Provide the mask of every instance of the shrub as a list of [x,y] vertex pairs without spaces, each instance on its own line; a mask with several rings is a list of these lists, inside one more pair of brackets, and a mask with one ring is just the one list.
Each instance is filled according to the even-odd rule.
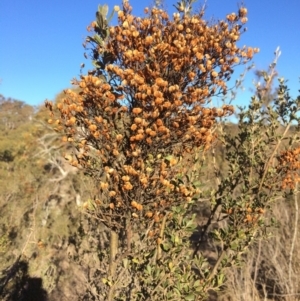
[[[181,1],[176,7],[178,11],[171,19],[165,11],[159,8],[145,9],[146,16],[142,18],[133,16],[128,1],[123,1],[123,8],[115,7],[118,17],[118,26],[108,26],[107,5],[99,6],[96,19],[88,29],[96,34],[87,38],[85,46],[90,48],[95,68],[73,82],[81,89],[79,93],[69,90],[65,90],[65,98],[54,106],[50,102],[45,103],[53,115],[49,122],[55,124],[56,130],[65,133],[64,141],[71,143],[74,147],[74,152],[66,156],[72,165],[82,169],[93,178],[98,188],[98,195],[84,204],[86,212],[95,219],[89,223],[104,224],[110,231],[109,250],[99,250],[94,243],[95,257],[93,272],[88,275],[87,294],[81,298],[88,300],[204,300],[210,291],[219,289],[224,284],[226,268],[238,263],[246,249],[268,224],[263,219],[270,203],[283,195],[283,188],[293,185],[292,173],[296,172],[298,151],[286,150],[279,154],[281,142],[289,136],[291,148],[297,137],[289,135],[289,130],[299,108],[299,100],[291,101],[282,79],[277,96],[272,106],[265,107],[262,93],[252,99],[249,109],[239,112],[238,136],[233,136],[217,121],[233,114],[233,106],[225,104],[221,107],[209,107],[210,98],[228,93],[227,83],[236,65],[247,63],[259,49],[248,47],[239,48],[237,44],[247,15],[247,9],[241,6],[237,14],[229,14],[224,21],[211,24],[203,20],[203,10],[198,14],[191,14],[191,1]],[[227,166],[227,174],[219,177],[220,172],[216,170],[216,184],[212,183],[210,191],[205,191],[201,185],[200,171],[205,162],[203,158],[214,146],[217,139],[223,144]],[[209,216],[193,249],[191,238],[197,229],[195,215],[190,214],[192,206],[206,199],[211,207]],[[199,252],[202,242],[212,235],[217,247],[216,257],[210,261],[206,252]],[[225,221],[222,226],[212,229],[213,224]]]

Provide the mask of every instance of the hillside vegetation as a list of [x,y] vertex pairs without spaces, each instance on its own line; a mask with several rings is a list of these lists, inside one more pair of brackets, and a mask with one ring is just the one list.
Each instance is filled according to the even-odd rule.
[[[105,227],[96,230],[87,223],[87,216],[83,213],[82,205],[94,198],[95,190],[90,178],[70,166],[64,156],[66,148],[58,134],[47,126],[48,115],[43,107],[37,108],[26,106],[27,113],[22,112],[24,103],[2,97],[3,108],[8,107],[9,111],[1,110],[1,138],[0,187],[1,229],[0,238],[1,292],[4,300],[18,300],[25,284],[33,285],[34,295],[39,294],[39,300],[79,300],[87,288],[87,278],[95,261],[94,250],[108,247],[108,237],[105,233]],[[242,258],[243,266],[228,270],[228,284],[223,289],[218,300],[250,300],[248,296],[253,296],[253,300],[265,300],[265,295],[271,300],[297,300],[297,296],[289,292],[299,290],[297,278],[299,257],[298,251],[290,255],[295,229],[300,227],[294,223],[296,212],[292,195],[271,208],[277,225],[267,231],[272,235],[266,239],[259,239]],[[201,170],[201,180],[203,187],[216,186],[211,180],[217,168],[222,176],[228,168],[222,147],[216,143],[214,156],[208,151],[206,162]],[[211,205],[207,202],[199,201],[192,210],[197,213],[198,228],[202,229],[210,215]],[[217,248],[209,237],[201,249],[213,258]],[[238,134],[237,124],[232,124],[227,128],[230,133]],[[11,118],[10,122],[16,125],[12,128],[6,128],[6,117]],[[296,245],[292,248],[297,248],[300,234],[297,234]],[[96,237],[89,237],[89,232],[97,233]],[[192,239],[198,239],[197,231]],[[19,120],[22,113],[23,120]]]
[[[171,17],[160,7],[146,8],[144,18],[134,16],[129,1],[123,1],[123,8],[116,6],[110,15],[106,5],[99,6],[95,19],[88,28],[91,34],[84,45],[91,55],[94,68],[74,81],[74,88],[64,90],[52,101],[46,101],[45,106],[34,107],[0,95],[0,300],[97,300],[120,301],[173,300],[200,301],[299,300],[300,292],[298,276],[300,272],[298,191],[300,159],[299,126],[300,97],[291,99],[285,79],[277,78],[276,65],[280,52],[276,50],[274,60],[267,71],[256,71],[255,91],[246,108],[235,108],[232,104],[241,80],[232,88],[226,87],[236,66],[248,63],[260,49],[238,45],[247,16],[247,9],[241,5],[238,11],[215,23],[203,21],[204,9],[193,14],[192,1],[182,1],[175,5],[177,12]],[[118,24],[110,27],[109,22],[115,12],[118,16]],[[215,97],[222,97],[222,105],[214,105]],[[228,102],[228,92],[231,88],[232,96]]]

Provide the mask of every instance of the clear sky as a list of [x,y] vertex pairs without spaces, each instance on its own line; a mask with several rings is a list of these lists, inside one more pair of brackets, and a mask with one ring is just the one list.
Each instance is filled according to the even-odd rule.
[[[53,100],[60,91],[70,86],[70,80],[80,74],[80,63],[89,63],[83,56],[84,50],[82,44],[87,33],[86,28],[94,19],[98,4],[108,3],[111,9],[116,5],[121,5],[121,0],[99,2],[99,0],[25,0],[0,0],[0,94],[36,105],[43,103],[45,99]],[[281,76],[289,80],[292,95],[298,95],[300,70],[300,20],[299,16],[300,6],[300,0],[244,0],[244,4],[248,9],[248,31],[242,35],[239,45],[246,45],[260,48],[260,53],[254,57],[254,62],[257,68],[266,69],[273,59],[275,50],[279,45],[282,53],[277,69]],[[237,11],[240,0],[207,0],[207,10],[204,18],[222,19],[229,13]],[[251,94],[247,92],[252,86],[251,82],[254,77],[253,72],[248,74],[245,84],[246,91],[239,94],[237,104],[247,104]],[[134,14],[143,16],[143,8],[152,4],[152,0],[130,0]],[[165,0],[165,4],[169,12],[174,12],[173,5],[179,0]],[[200,7],[204,0],[198,0],[195,4],[195,8]]]

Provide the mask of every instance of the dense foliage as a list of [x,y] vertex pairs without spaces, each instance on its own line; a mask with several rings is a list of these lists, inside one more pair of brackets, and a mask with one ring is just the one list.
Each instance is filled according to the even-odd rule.
[[[204,10],[194,14],[191,5],[194,1],[180,1],[172,18],[159,6],[145,9],[145,17],[134,17],[130,3],[124,0],[122,9],[116,6],[108,18],[107,5],[99,6],[96,18],[87,29],[94,34],[86,38],[85,46],[90,52],[94,68],[74,82],[75,88],[66,90],[57,97],[54,103],[46,101],[51,117],[47,126],[45,108],[34,109],[21,102],[2,97],[0,119],[3,139],[0,145],[0,172],[1,188],[0,251],[11,266],[3,270],[0,279],[0,294],[7,300],[30,298],[32,291],[38,292],[39,300],[47,300],[47,292],[43,289],[41,278],[52,299],[105,300],[205,300],[218,297],[216,293],[221,289],[220,300],[249,300],[249,296],[237,289],[228,296],[244,268],[240,268],[242,262],[257,256],[249,268],[247,288],[253,298],[275,298],[298,295],[299,291],[295,277],[297,269],[295,254],[298,224],[299,140],[299,122],[300,98],[291,99],[284,79],[279,79],[279,86],[273,90],[279,49],[275,53],[275,59],[267,72],[257,71],[256,75],[262,82],[257,84],[248,108],[237,108],[225,103],[219,107],[212,106],[212,99],[220,95],[225,97],[229,89],[227,85],[236,66],[250,61],[258,49],[237,45],[247,19],[247,9],[241,6],[237,13],[227,15],[226,20],[213,23],[204,20]],[[273,209],[283,205],[291,212],[295,211],[293,223],[280,221],[284,227],[292,227],[293,232],[285,235],[288,245],[280,260],[287,263],[284,269],[262,257],[262,239],[268,237],[270,227],[275,225]],[[115,11],[118,16],[118,24],[112,27],[108,24]],[[289,283],[276,279],[276,275],[284,270]],[[236,113],[237,124],[231,124],[227,118]],[[277,271],[268,278],[267,270]],[[294,208],[287,201],[294,200]],[[7,263],[0,260],[1,267]]]

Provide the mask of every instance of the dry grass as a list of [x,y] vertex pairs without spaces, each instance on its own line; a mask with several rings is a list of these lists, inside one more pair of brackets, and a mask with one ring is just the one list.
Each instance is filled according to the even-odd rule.
[[299,226],[297,217],[298,213],[298,198],[292,197],[277,204],[273,209],[274,216],[278,224],[276,229],[270,229],[272,235],[268,240],[259,239],[251,248],[244,258],[244,264],[239,268],[227,269],[227,275],[228,279],[227,286],[219,295],[218,301],[268,301],[272,300],[281,301],[293,301],[300,300],[300,289],[299,276],[300,270],[299,235]]
[[[7,249],[1,253],[0,265],[2,270],[12,264],[15,257],[21,253],[28,235],[33,231],[25,251],[29,262],[29,273],[31,277],[40,277],[43,281],[43,287],[48,293],[48,301],[63,300],[79,300],[79,296],[86,288],[88,282],[83,274],[88,275],[86,268],[77,265],[73,258],[71,248],[75,246],[70,242],[80,222],[79,212],[76,212],[75,191],[70,187],[75,187],[85,200],[91,189],[87,184],[83,185],[83,179],[78,175],[71,176],[58,183],[49,186],[48,174],[39,177],[39,186],[35,193],[30,192],[21,198],[21,186],[16,187],[17,192],[9,196],[3,192],[0,198],[0,205],[2,209],[1,224],[11,225],[17,234],[15,238],[9,234],[5,241],[5,231],[1,227],[0,238],[0,244]],[[272,235],[268,240],[258,240],[244,257],[244,262],[241,268],[228,268],[227,273],[228,281],[217,299],[213,295],[212,300],[225,301],[264,301],[268,300],[293,301],[300,300],[300,286],[298,278],[300,271],[299,235],[300,231],[295,232],[299,227],[296,217],[298,216],[297,208],[298,200],[292,196],[278,203],[273,209],[273,214],[278,223],[278,227],[269,229]],[[49,196],[55,192],[63,198],[50,210],[46,226],[42,226],[42,221],[45,216],[45,205],[51,205]],[[202,202],[202,208],[199,208],[199,223],[204,223],[210,212],[210,205]],[[221,174],[227,169],[221,149],[216,146],[216,164],[220,166]],[[212,166],[208,164],[202,175],[206,180],[204,186],[215,185],[207,179],[212,179],[214,172]],[[210,260],[215,260],[214,256],[217,248],[209,239],[203,251],[211,254]],[[46,248],[37,249],[38,245],[32,242],[45,241]],[[81,252],[87,262],[93,258],[86,253]],[[12,172],[11,177],[16,177],[17,172]],[[212,158],[208,157],[206,162],[211,162]],[[39,202],[35,203],[37,194]],[[28,166],[28,170],[34,167]],[[20,173],[20,178],[24,175]]]

